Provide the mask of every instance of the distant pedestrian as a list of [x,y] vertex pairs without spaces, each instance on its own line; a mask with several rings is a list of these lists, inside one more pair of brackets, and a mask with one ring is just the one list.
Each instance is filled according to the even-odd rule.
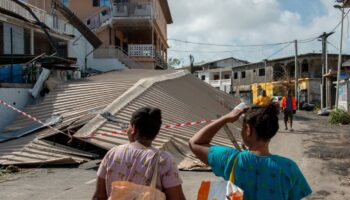
[[152,146],[152,142],[158,134],[162,123],[161,116],[161,110],[157,108],[148,107],[144,107],[133,113],[127,133],[130,143],[118,146],[111,149],[105,156],[101,163],[97,173],[97,182],[96,189],[93,200],[106,200],[110,197],[112,188],[111,185],[113,181],[128,181],[136,184],[149,186],[150,185],[156,162],[158,161],[159,167],[157,181],[157,188],[163,192],[164,192],[167,200],[181,200],[185,199],[181,185],[182,183],[177,166],[172,156],[167,152],[158,150]]
[[266,95],[266,91],[264,89],[261,94],[261,95],[258,96],[256,102],[255,100],[254,104],[260,106],[265,106],[271,103],[271,98]]
[[283,109],[284,116],[285,130],[288,130],[288,122],[289,120],[290,127],[290,131],[293,131],[293,114],[297,113],[296,112],[297,107],[296,102],[296,100],[292,95],[291,89],[287,91],[287,96],[285,96],[282,98],[281,105],[282,111]]
[[[261,107],[254,107],[242,110],[237,109],[225,115],[198,131],[190,140],[190,147],[194,154],[203,162],[211,166],[214,174],[223,178],[228,181],[230,178],[231,171],[234,178],[234,184],[243,190],[245,200],[299,200],[311,194],[312,191],[304,176],[295,162],[287,158],[277,155],[271,154],[269,150],[270,141],[275,135],[279,129],[278,116],[278,108],[272,103],[267,106]],[[244,114],[241,134],[244,144],[248,147],[248,151],[240,151],[233,148],[222,146],[211,146],[212,139],[225,124],[235,122]]]

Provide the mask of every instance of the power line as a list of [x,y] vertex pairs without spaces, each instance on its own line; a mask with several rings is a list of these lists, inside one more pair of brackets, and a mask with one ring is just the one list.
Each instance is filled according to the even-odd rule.
[[[334,32],[341,24],[341,19],[340,22],[332,29],[333,30],[329,32]],[[349,9],[343,17],[343,19],[349,14],[350,10]]]
[[339,51],[339,48],[330,42],[328,41],[326,42],[329,44],[337,50]]
[[274,46],[281,45],[289,43],[293,43],[295,41],[282,42],[278,43],[274,43],[258,44],[239,45],[237,44],[224,44],[208,43],[196,42],[184,40],[178,39],[171,39],[170,37],[169,41],[174,41],[189,44],[201,45],[208,46],[212,46],[229,47],[259,47],[270,46]]
[[170,49],[170,50],[167,51],[177,52],[192,53],[230,53],[233,51],[205,51],[189,50],[183,50],[173,49],[175,50]]
[[292,44],[293,43],[289,43],[283,47],[272,54],[268,57],[265,59],[269,59],[279,53]]

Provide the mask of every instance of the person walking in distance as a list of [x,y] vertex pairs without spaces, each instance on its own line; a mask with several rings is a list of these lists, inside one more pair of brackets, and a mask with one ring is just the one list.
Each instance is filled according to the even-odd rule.
[[283,109],[284,116],[285,130],[288,130],[288,122],[289,120],[290,127],[290,131],[293,131],[293,126],[292,128],[293,122],[293,114],[297,113],[296,112],[297,107],[296,104],[296,100],[292,95],[291,89],[287,91],[287,96],[285,96],[282,98],[281,105],[282,111]]

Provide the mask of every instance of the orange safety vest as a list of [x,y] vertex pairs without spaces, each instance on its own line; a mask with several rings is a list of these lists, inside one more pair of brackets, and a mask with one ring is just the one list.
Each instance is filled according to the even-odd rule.
[[[293,110],[297,110],[296,100],[293,96],[291,97],[292,101],[292,106]],[[287,97],[283,97],[281,102],[281,106],[282,108],[286,108],[287,107],[286,104]]]

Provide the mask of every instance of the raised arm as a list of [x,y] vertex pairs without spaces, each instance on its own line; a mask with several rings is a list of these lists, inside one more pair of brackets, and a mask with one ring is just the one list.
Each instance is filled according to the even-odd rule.
[[239,118],[247,109],[243,109],[245,110],[234,110],[231,112],[223,116],[217,120],[211,123],[204,127],[200,130],[190,139],[189,144],[190,148],[192,151],[203,163],[208,164],[208,152],[210,145],[210,143],[212,139],[221,128],[227,123],[232,123],[238,120]]

